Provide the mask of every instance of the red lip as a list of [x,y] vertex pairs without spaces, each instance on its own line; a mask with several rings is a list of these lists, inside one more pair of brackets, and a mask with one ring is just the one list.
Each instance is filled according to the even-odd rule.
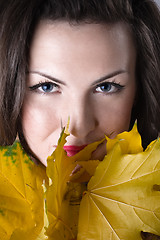
[[64,146],[63,149],[67,152],[67,156],[73,156],[74,155],[86,147],[87,145],[78,146],[70,145],[68,146]]

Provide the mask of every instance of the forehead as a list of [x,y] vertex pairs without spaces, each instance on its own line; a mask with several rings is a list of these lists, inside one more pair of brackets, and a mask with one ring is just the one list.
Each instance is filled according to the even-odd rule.
[[107,38],[112,38],[112,41],[115,36],[115,42],[117,39],[117,41],[123,38],[124,41],[127,38],[133,38],[131,29],[130,28],[126,23],[120,22],[110,24],[92,23],[70,23],[65,21],[61,21],[41,20],[37,26],[33,36],[32,42],[32,46],[34,46],[39,43],[44,39],[53,40],[63,43],[63,39],[65,39],[65,44],[69,44],[71,39],[75,40],[75,44],[78,36],[82,41],[83,42],[88,43],[88,39],[91,43],[93,39],[98,41],[102,37],[102,33],[103,33],[103,37],[105,41],[107,36]]
[[136,54],[134,40],[130,28],[125,24],[121,22],[114,24],[93,24],[95,23],[88,24],[84,23],[76,24],[71,24],[67,22],[46,21],[42,20],[38,25],[32,39],[30,51],[30,67],[33,70],[43,69],[51,74],[53,70],[53,65],[56,66],[55,73],[56,71],[60,75],[63,68],[63,74],[68,74],[68,70],[73,74],[74,70],[78,75],[83,68],[83,74],[90,72],[95,76],[96,73],[101,74],[101,71],[112,71],[114,67],[121,68],[129,68],[129,65],[133,65],[130,60],[135,58]]

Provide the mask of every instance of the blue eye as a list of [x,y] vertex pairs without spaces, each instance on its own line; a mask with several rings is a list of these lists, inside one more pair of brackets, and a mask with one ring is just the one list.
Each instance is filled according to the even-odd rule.
[[109,92],[107,91],[111,91],[112,87],[113,86],[109,83],[105,83],[99,86],[100,90],[105,92],[105,91]]
[[53,85],[52,83],[44,83],[43,85],[42,83],[41,89],[45,92],[51,92],[52,91],[54,86]]
[[30,87],[29,86],[30,90],[42,93],[52,93],[59,92],[59,86],[56,84],[52,82],[43,82],[45,83],[40,83]]
[[121,85],[114,82],[106,82],[99,84],[96,88],[96,92],[103,93],[115,93],[123,88],[124,86]]

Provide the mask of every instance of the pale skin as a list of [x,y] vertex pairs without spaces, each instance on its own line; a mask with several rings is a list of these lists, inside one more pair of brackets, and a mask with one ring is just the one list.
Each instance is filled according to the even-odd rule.
[[[113,138],[119,133],[129,129],[132,108],[135,102],[136,90],[136,78],[135,74],[136,54],[135,46],[131,33],[126,25],[122,23],[118,23],[113,25],[99,24],[86,24],[84,23],[71,25],[66,22],[41,21],[37,27],[31,44],[30,55],[29,73],[27,75],[27,85],[26,94],[22,110],[22,125],[25,137],[31,149],[43,164],[47,166],[47,157],[52,153],[56,146],[60,135],[62,126],[66,126],[69,116],[70,118],[69,130],[70,135],[67,139],[66,145],[70,145],[79,146],[97,141],[101,139],[106,135]],[[105,142],[93,154],[93,158],[102,160],[106,153]]]

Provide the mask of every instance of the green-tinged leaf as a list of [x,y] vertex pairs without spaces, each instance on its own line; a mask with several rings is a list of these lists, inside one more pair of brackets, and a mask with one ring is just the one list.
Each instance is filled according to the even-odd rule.
[[[50,180],[50,185],[47,189],[46,195],[47,205],[47,213],[49,222],[49,226],[46,231],[49,240],[52,239],[60,240],[67,239],[65,240],[75,239],[77,235],[77,229],[79,213],[79,207],[83,192],[86,190],[86,183],[84,183],[84,172],[87,172],[88,179],[89,179],[97,166],[97,163],[90,167],[91,162],[90,160],[90,164],[85,164],[84,162],[89,160],[92,153],[97,147],[101,142],[97,142],[90,145],[72,157],[68,157],[66,153],[63,149],[63,147],[66,142],[65,138],[69,135],[63,131],[56,149],[48,160],[47,170],[47,174]],[[78,164],[80,167],[80,171],[75,171]],[[81,178],[82,182],[80,182],[80,176]],[[73,180],[79,180],[77,182]]]
[[[89,182],[87,191],[85,193],[80,206],[80,212],[78,232],[78,240],[95,240],[105,239],[120,240],[142,240],[141,231],[151,233],[156,235],[160,235],[160,193],[159,189],[160,183],[160,144],[159,140],[152,142],[146,150],[146,151],[134,154],[127,154],[122,147],[121,143],[123,140],[121,139],[116,142],[112,150],[110,149],[104,160],[98,166],[94,175]],[[125,149],[129,149],[129,153],[131,148],[126,145]],[[132,132],[130,134],[128,140],[129,142]]]
[[43,217],[43,195],[42,182],[45,177],[45,172],[43,166],[36,166],[23,151],[19,142],[15,142],[13,146],[5,147],[0,147],[0,235],[1,239],[6,240],[35,240],[40,233],[44,224]]

